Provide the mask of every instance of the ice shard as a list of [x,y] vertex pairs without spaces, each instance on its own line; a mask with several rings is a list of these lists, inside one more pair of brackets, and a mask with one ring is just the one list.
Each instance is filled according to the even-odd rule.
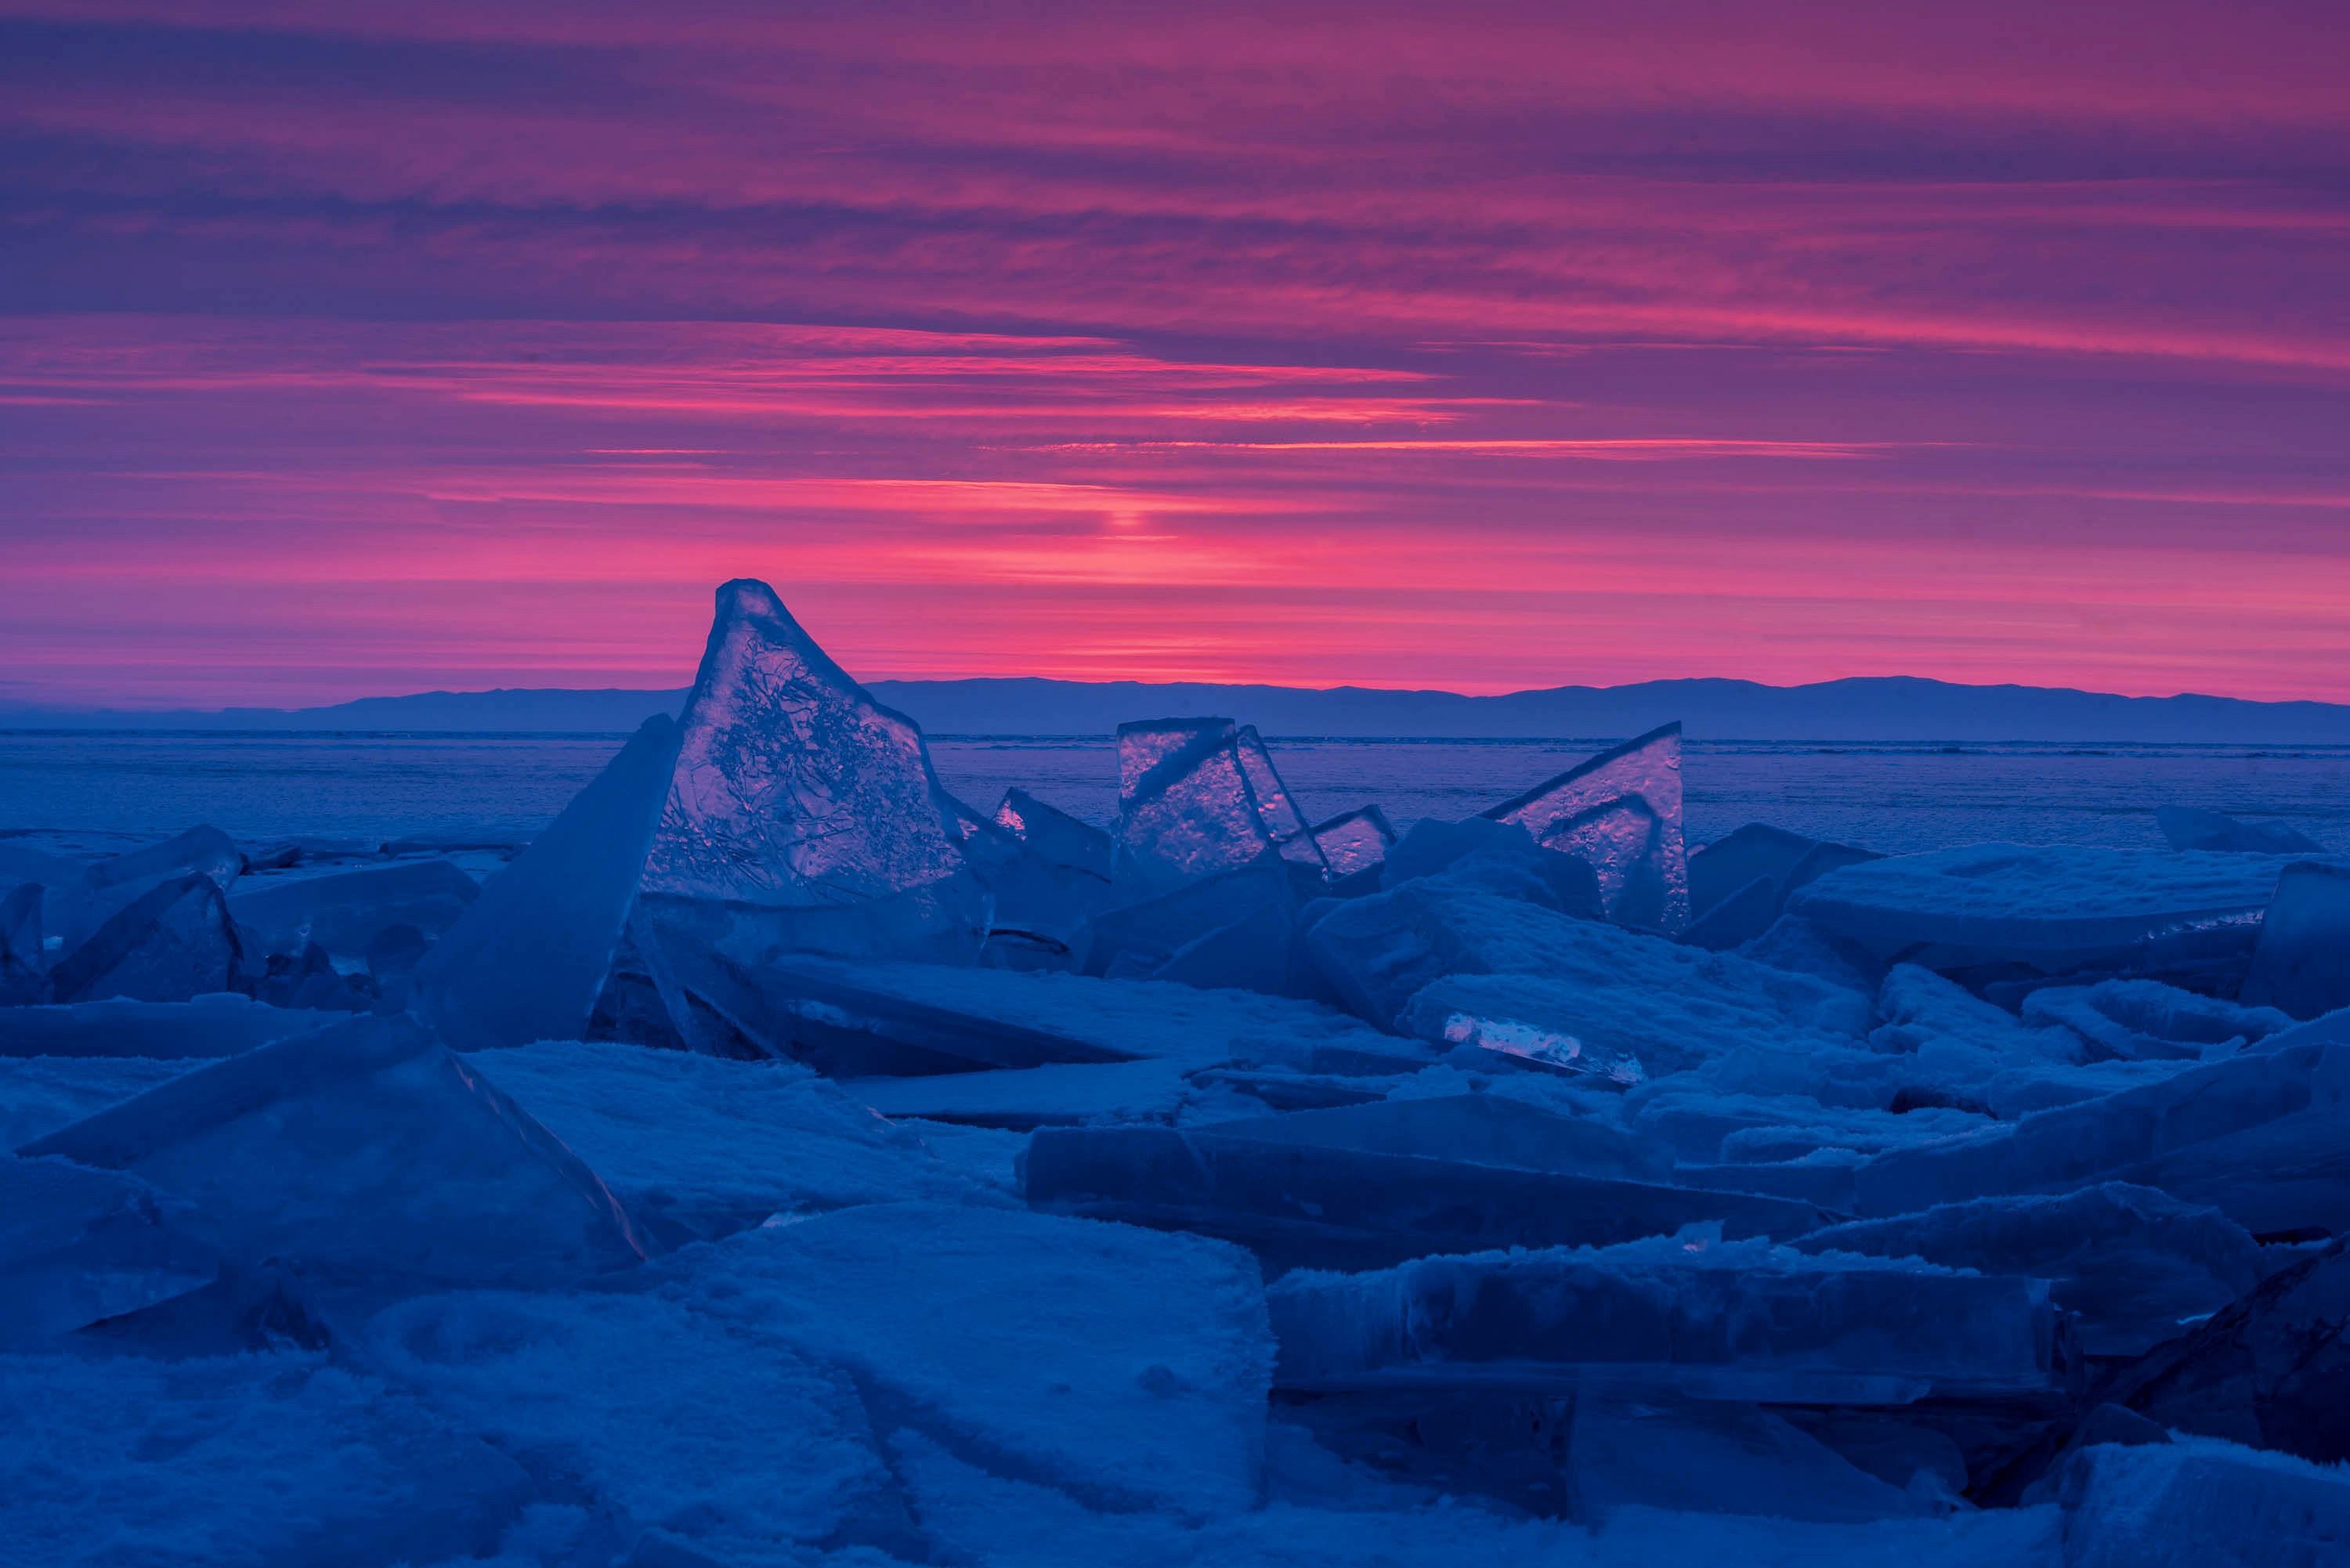
[[1674,934],[1688,924],[1690,913],[1688,867],[1682,825],[1680,724],[1676,721],[1623,743],[1483,814],[1492,819],[1523,826],[1539,845],[1575,855],[1592,866],[1610,919]]
[[124,1172],[197,1206],[213,1229],[224,1254],[235,1262],[293,1261],[356,1283],[556,1284],[640,1262],[647,1250],[630,1217],[574,1154],[470,1065],[408,1021],[367,1017],[270,1044],[173,1079],[23,1147],[26,1158],[55,1155],[97,1168]]
[[[1120,814],[1117,836],[1117,879],[1141,891],[1163,891],[1194,879],[1238,869],[1312,836],[1253,727],[1236,727],[1230,719],[1141,721],[1119,726]],[[1309,857],[1319,870],[1322,852],[1315,846]]]
[[1379,806],[1372,804],[1313,826],[1306,839],[1294,840],[1283,849],[1284,858],[1308,864],[1316,850],[1333,882],[1360,876],[1383,866],[1389,850],[1398,843],[1398,836]]
[[1099,856],[1089,854],[1094,846],[1081,840],[1073,843],[1053,833],[1043,804],[1031,801],[1030,819],[1014,815],[1011,820],[1047,825],[1038,838],[1067,859],[1047,853],[1005,824],[1009,800],[993,819],[984,817],[956,802],[964,860],[993,902],[983,961],[1015,968],[1076,969],[1087,962],[1092,914],[1111,898],[1112,888],[1106,870],[1098,873],[1073,860],[1089,859],[1107,867],[1107,836],[1065,818],[1072,826],[1102,840]]
[[2303,1020],[2350,1004],[2350,866],[2326,863],[2297,863],[2284,868],[2268,907],[2241,995],[2245,1003],[2276,1008]]
[[998,806],[993,821],[1051,863],[1077,869],[1107,882],[1113,872],[1114,840],[1107,831],[1087,823],[1015,786],[1008,790]]
[[428,859],[316,875],[245,878],[229,897],[228,910],[241,928],[262,938],[269,952],[295,952],[312,942],[338,956],[363,957],[378,935],[395,926],[411,926],[429,937],[440,935],[458,920],[481,890],[473,877],[447,859]]
[[210,878],[225,894],[241,874],[244,860],[234,843],[217,828],[203,825],[167,840],[89,864],[76,879],[51,887],[50,923],[68,950],[79,945],[117,911],[161,883],[192,876]]
[[807,636],[765,584],[736,579],[718,590],[716,617],[699,674],[681,717],[679,760],[646,865],[642,894],[655,905],[655,926],[746,965],[791,950],[975,952],[985,923],[984,899],[966,870],[953,802],[939,783],[918,725],[878,703]]
[[192,1206],[166,1197],[135,1178],[54,1159],[24,1159],[0,1153],[0,1351],[23,1350],[76,1329],[200,1289],[214,1279],[220,1262]]
[[420,963],[412,978],[413,1006],[444,1042],[463,1050],[579,1036],[598,997],[637,894],[657,825],[670,792],[679,748],[678,729],[665,714],[653,716],[519,858],[494,875]]
[[58,1002],[70,1002],[119,997],[145,1002],[183,1002],[198,995],[236,988],[243,951],[218,885],[208,876],[190,875],[161,882],[128,903],[57,964],[51,975],[52,993]]
[[47,965],[42,917],[45,888],[39,883],[24,883],[0,897],[0,1006],[16,1005],[38,1000],[44,989],[44,976]]

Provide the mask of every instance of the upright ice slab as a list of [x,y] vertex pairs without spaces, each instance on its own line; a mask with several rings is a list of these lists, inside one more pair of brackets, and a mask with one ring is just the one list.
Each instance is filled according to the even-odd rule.
[[234,1262],[295,1261],[353,1281],[551,1284],[633,1264],[645,1254],[633,1223],[591,1171],[536,1121],[412,1023],[369,1017],[274,1043],[178,1077],[24,1147],[26,1158],[57,1155],[100,1169],[123,1171],[195,1205],[216,1231],[224,1253]]
[[2328,863],[2300,863],[2285,867],[2266,912],[2241,997],[2247,1004],[2274,1007],[2303,1020],[2350,1004],[2350,867]]
[[36,1001],[42,989],[47,964],[42,918],[45,889],[40,883],[24,883],[0,897],[0,1007]]
[[[1117,836],[1118,880],[1143,891],[1162,891],[1198,878],[1237,869],[1301,841],[1312,845],[1312,835],[1253,727],[1236,727],[1229,718],[1134,722],[1119,726],[1120,815]],[[1306,857],[1322,869],[1321,851],[1315,846]]]
[[747,963],[794,950],[870,951],[932,943],[974,952],[985,919],[966,873],[952,800],[940,785],[918,726],[879,704],[806,636],[766,584],[737,579],[718,590],[716,618],[698,677],[681,717],[677,767],[646,864],[643,894],[657,905],[655,925]]
[[209,877],[193,874],[162,881],[127,903],[56,965],[51,976],[52,995],[63,1003],[120,997],[154,1002],[184,1002],[197,995],[231,990],[238,984],[243,951],[218,885]]
[[1687,860],[1682,824],[1680,726],[1677,721],[1627,742],[1487,812],[1487,817],[1524,826],[1539,845],[1575,855],[1593,867],[1609,919],[1672,934],[1688,925],[1690,913]]
[[632,907],[671,782],[679,750],[678,729],[666,715],[655,715],[518,859],[495,875],[417,967],[412,992],[416,1010],[445,1043],[463,1050],[578,1037],[597,998]]

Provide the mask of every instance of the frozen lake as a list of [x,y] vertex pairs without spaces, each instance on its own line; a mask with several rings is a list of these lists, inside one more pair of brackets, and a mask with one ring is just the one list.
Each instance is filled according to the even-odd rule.
[[[2158,846],[2150,809],[2166,801],[2289,823],[2330,846],[2350,846],[2350,749],[2013,744],[1956,747],[1689,742],[1684,771],[1690,841],[1701,844],[1751,819],[1896,853],[1986,840]],[[533,835],[612,756],[619,735],[188,733],[0,732],[0,827],[161,835],[208,821],[245,843],[288,836]],[[1422,815],[1467,816],[1569,765],[1609,742],[1284,740],[1269,742],[1293,791],[1317,819],[1375,800],[1401,826]],[[1116,753],[1108,738],[934,738],[931,752],[947,786],[983,808],[1015,783],[1086,818],[1106,823],[1116,812]]]

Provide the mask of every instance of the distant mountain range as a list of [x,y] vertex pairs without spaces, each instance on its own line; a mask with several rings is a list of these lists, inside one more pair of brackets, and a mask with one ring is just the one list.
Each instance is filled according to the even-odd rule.
[[[1122,721],[1184,715],[1229,715],[1276,736],[1605,739],[1628,735],[1678,718],[1692,739],[1843,742],[2149,742],[2261,745],[2350,744],[2350,706],[2311,701],[2262,702],[2199,695],[2144,698],[2018,686],[1968,686],[1919,678],[1856,678],[1785,688],[1721,679],[1663,680],[1613,687],[1564,687],[1484,698],[1425,691],[998,679],[872,681],[869,691],[937,735],[1107,735]],[[0,706],[0,727],[348,732],[628,732],[656,711],[676,711],[685,691],[503,689],[478,692],[432,692],[297,710],[240,708],[204,711],[96,711]]]

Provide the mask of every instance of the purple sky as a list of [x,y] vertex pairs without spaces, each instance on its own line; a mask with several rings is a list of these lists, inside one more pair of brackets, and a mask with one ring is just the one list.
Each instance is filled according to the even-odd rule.
[[2338,5],[1878,5],[1182,6],[1149,25],[1091,5],[37,4],[0,0],[0,702],[302,703],[432,687],[683,683],[722,577],[764,576],[847,667],[865,677],[1022,674],[1506,689],[1693,674],[1794,681],[1866,673],[2350,701],[2350,21]]

